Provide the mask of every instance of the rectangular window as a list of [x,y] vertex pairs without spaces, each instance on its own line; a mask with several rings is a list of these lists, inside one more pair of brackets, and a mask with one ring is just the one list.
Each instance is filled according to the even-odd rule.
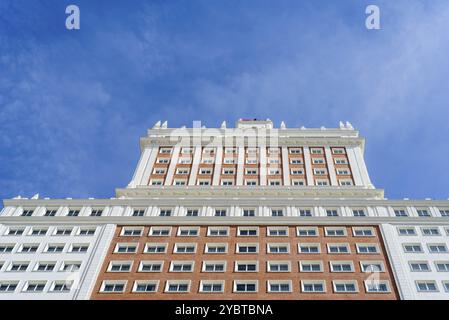
[[449,217],[449,209],[439,209],[439,210],[441,217]]
[[374,229],[370,227],[353,227],[353,236],[358,237],[371,237],[375,236],[374,231]]
[[170,236],[171,231],[171,227],[151,227],[150,229],[149,236]]
[[439,229],[436,227],[432,227],[434,228],[422,228],[422,234],[425,236],[439,236],[441,235]]
[[334,217],[338,216],[338,210],[336,209],[326,209],[326,215],[329,217]]
[[14,248],[14,244],[0,244],[0,253],[4,254],[5,253],[10,253],[12,252]]
[[56,228],[53,235],[60,236],[70,236],[72,232],[73,228]]
[[217,216],[224,217],[227,215],[227,210],[225,209],[215,209],[215,214],[213,215]]
[[318,236],[318,228],[314,227],[297,227],[297,236],[300,237],[313,237]]
[[161,272],[163,267],[164,262],[162,261],[141,261],[139,265],[138,271],[141,272]]
[[449,261],[436,261],[435,263],[437,271],[440,272],[449,272]]
[[46,281],[28,281],[24,287],[23,291],[28,292],[32,292],[34,293],[39,292],[43,292],[46,285]]
[[290,158],[290,163],[293,164],[294,164],[298,165],[303,163],[301,158],[292,158],[291,160]]
[[72,244],[69,250],[70,253],[84,253],[88,251],[89,245],[87,244]]
[[102,216],[103,212],[103,210],[101,209],[92,209],[91,212],[90,216]]
[[160,175],[164,175],[166,171],[165,168],[156,168],[153,170],[153,174]]
[[427,262],[423,261],[410,261],[409,264],[411,271],[416,272],[426,272],[430,271],[430,268]]
[[200,285],[199,292],[206,293],[222,293],[224,290],[224,281],[222,280],[202,280],[201,282],[200,280]]
[[345,154],[345,149],[343,148],[332,148],[332,153],[335,154]]
[[342,227],[341,228],[333,227],[325,227],[325,235],[329,237],[343,237],[347,235],[346,230],[346,228]]
[[56,262],[38,262],[35,267],[34,270],[34,271],[45,272],[50,272],[54,270],[55,268]]
[[281,237],[288,236],[288,227],[267,227],[267,234],[268,236],[272,236]]
[[421,253],[423,252],[422,248],[420,244],[403,244],[404,252],[409,253]]
[[136,253],[138,244],[136,243],[117,243],[115,249],[114,253]]
[[291,281],[289,280],[268,280],[267,283],[268,292],[270,293],[274,293],[291,292],[292,290],[291,285],[292,287]]
[[320,253],[320,244],[303,243],[301,244],[302,243],[298,244],[298,253],[311,254],[315,254]]
[[172,210],[170,209],[160,209],[159,217],[160,216],[171,216]]
[[246,175],[257,175],[258,171],[257,169],[253,168],[247,168],[245,171]]
[[248,217],[256,216],[255,215],[255,209],[243,209],[243,216]]
[[294,179],[292,181],[292,185],[297,186],[303,186],[305,185],[305,181],[304,180],[300,180]]
[[189,292],[190,288],[190,280],[182,280],[180,281],[167,281],[166,283],[165,292],[170,293],[184,293]]
[[79,216],[80,210],[76,209],[70,209],[67,214],[67,216],[71,216],[74,217]]
[[63,252],[64,248],[64,244],[48,244],[44,252],[49,253],[59,253]]
[[396,217],[406,217],[408,216],[405,210],[403,209],[395,209],[394,212]]
[[208,175],[212,174],[212,169],[208,168],[201,168],[200,170],[200,174],[204,175]]
[[323,152],[324,151],[320,148],[310,148],[311,155],[312,154],[322,154]]
[[258,236],[258,227],[238,227],[238,236]]
[[390,291],[390,286],[388,281],[382,280],[365,280],[365,284],[366,292],[369,293],[389,293]]
[[23,262],[12,262],[8,267],[7,271],[14,272],[24,272],[28,269],[29,263],[30,262],[25,262],[21,261]]
[[347,164],[347,160],[344,158],[335,158],[334,161],[335,164],[341,164],[339,165]]
[[32,228],[30,235],[33,236],[45,236],[47,234],[48,230],[47,228]]
[[108,272],[130,272],[132,267],[132,261],[111,261],[109,264],[108,268]]
[[185,180],[175,179],[174,184],[176,186],[183,186],[187,184],[187,181]]
[[205,246],[205,253],[221,254],[226,253],[227,253],[227,244],[208,243]]
[[224,236],[228,236],[229,234],[229,228],[227,227],[208,227],[208,230],[207,235],[210,236],[219,236],[217,237]]
[[331,272],[354,272],[354,267],[352,262],[348,261],[332,261],[331,260],[330,265]]
[[326,161],[322,158],[314,158],[313,160],[312,158],[312,163],[315,164],[324,164],[325,162]]
[[414,236],[416,235],[416,231],[414,227],[399,227],[398,230],[398,234],[402,236]]
[[304,261],[304,260],[299,262],[300,271],[303,272],[323,272],[323,266],[322,261]]
[[20,253],[33,253],[37,252],[39,245],[37,244],[22,244],[18,251]]
[[289,153],[292,154],[300,154],[302,153],[302,149],[300,148],[289,148]]
[[171,154],[172,150],[172,148],[170,148],[162,147],[161,149],[160,147],[159,153],[162,154]]
[[22,212],[21,216],[28,216],[26,217],[32,216],[34,211],[31,209],[26,209]]
[[138,237],[142,235],[143,231],[143,227],[123,227],[121,231],[121,236],[133,236]]
[[190,169],[186,168],[179,168],[176,170],[176,174],[181,175],[188,175],[190,171]]
[[55,209],[47,209],[44,215],[45,216],[55,216],[57,212],[57,210]]
[[158,158],[156,162],[156,163],[161,164],[168,164],[169,162],[169,158]]
[[424,209],[418,209],[417,212],[419,217],[429,217],[431,216],[428,210]]
[[1,282],[0,283],[0,293],[6,293],[4,292],[10,293],[15,291],[18,285],[18,281],[3,281]]
[[163,243],[147,243],[145,246],[144,254],[145,253],[150,253],[159,254],[166,253],[167,248],[167,244]]
[[226,262],[224,261],[205,261],[203,262],[202,271],[205,272],[225,272],[226,268]]
[[345,254],[350,253],[349,245],[347,244],[329,244],[327,245],[328,249],[328,253],[333,254]]
[[210,180],[199,180],[198,183],[198,185],[202,186],[206,186],[210,185]]
[[379,249],[377,245],[378,244],[356,244],[357,249],[357,253],[362,254],[375,254],[379,253]]
[[133,292],[136,293],[147,293],[156,292],[158,287],[158,281],[155,280],[151,281],[146,281],[138,280],[140,281],[135,281],[133,287]]
[[161,186],[163,183],[163,181],[159,179],[152,179],[150,183],[152,186]]
[[174,247],[174,253],[180,253],[187,254],[191,254],[196,252],[196,244],[192,243],[176,243]]
[[384,265],[382,261],[361,261],[360,263],[362,272],[370,273],[379,272],[385,272],[385,270]]
[[93,227],[91,228],[79,228],[77,234],[77,235],[82,236],[91,236],[95,234],[96,230],[97,229]]
[[5,235],[12,236],[21,236],[23,233],[25,229],[21,227],[10,227],[5,234]]
[[445,244],[428,244],[428,248],[430,253],[444,253],[448,252],[447,248]]
[[254,253],[258,253],[258,244],[248,244],[244,243],[246,244],[237,244],[236,246],[237,248],[236,253],[247,253],[249,254]]
[[289,253],[289,245],[288,243],[284,244],[285,243],[280,244],[276,243],[276,244],[271,243],[267,243],[267,253],[274,254],[285,254]]
[[313,281],[307,280],[302,280],[301,283],[301,291],[304,293],[322,293],[326,292],[325,285],[325,281],[323,280],[317,280]]
[[126,281],[103,281],[100,291],[100,292],[105,293],[119,293],[124,292],[126,284]]
[[299,209],[299,215],[303,217],[308,217],[312,216],[311,210],[309,209]]
[[258,270],[258,262],[256,261],[249,262],[245,261],[236,261],[235,263],[235,267],[234,271],[237,272],[257,272]]
[[271,216],[275,217],[279,217],[284,215],[283,210],[281,209],[271,209]]
[[170,265],[170,267],[169,271],[172,272],[193,272],[194,266],[194,262],[192,261],[172,261]]
[[327,170],[322,168],[316,168],[314,169],[313,170],[315,175],[325,175],[327,174]]
[[234,281],[234,288],[233,292],[239,293],[241,292],[246,293],[246,292],[250,293],[253,292],[257,292],[258,282],[257,280],[248,281],[242,280],[238,281]]
[[77,262],[65,261],[61,264],[60,271],[69,272],[75,272],[79,270],[80,270],[81,264],[81,262]]
[[290,262],[288,261],[268,261],[267,264],[267,271],[270,272],[289,272],[291,271]]
[[416,286],[418,291],[421,292],[438,292],[438,289],[435,281],[416,281]]
[[337,174],[340,175],[350,175],[350,173],[349,169],[343,168],[345,169],[337,169]]
[[198,236],[199,234],[199,228],[197,227],[179,227],[177,236],[183,236],[187,237]]
[[140,217],[145,215],[145,209],[134,209],[132,215],[133,216],[135,216]]
[[222,180],[221,183],[222,186],[230,186],[234,185],[234,181],[232,180]]
[[356,281],[333,281],[334,292],[337,293],[354,293],[358,292],[358,288],[357,283]]
[[303,169],[291,169],[291,174],[294,175],[303,175],[304,173]]
[[63,281],[54,281],[52,284],[50,291],[53,292],[69,292],[73,283],[70,281],[65,282]]

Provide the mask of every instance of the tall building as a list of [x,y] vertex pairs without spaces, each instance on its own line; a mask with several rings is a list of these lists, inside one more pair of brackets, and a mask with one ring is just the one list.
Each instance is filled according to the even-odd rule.
[[364,140],[349,123],[340,123],[339,128],[287,128],[283,122],[277,129],[270,120],[241,120],[228,129],[224,121],[220,128],[206,128],[195,123],[193,128],[171,128],[159,122],[140,140],[141,156],[128,187],[116,189],[116,197],[108,199],[83,199],[15,198],[5,200],[0,216],[0,299],[330,299],[449,299],[449,202],[436,200],[390,200],[385,198],[383,190],[373,187],[364,160]]

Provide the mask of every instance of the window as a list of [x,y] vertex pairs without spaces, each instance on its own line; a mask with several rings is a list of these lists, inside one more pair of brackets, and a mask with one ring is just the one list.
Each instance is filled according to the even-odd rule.
[[417,212],[419,217],[429,217],[431,216],[428,210],[424,209],[418,209]]
[[201,281],[200,282],[200,287],[199,292],[208,293],[219,293],[224,291],[224,281],[216,280],[203,280]]
[[236,252],[239,253],[250,253],[248,254],[254,253],[258,253],[258,244],[237,244],[237,248]]
[[440,236],[440,233],[438,228],[436,227],[432,228],[422,228],[422,234],[425,236]]
[[334,161],[335,164],[347,164],[347,160],[344,158],[335,158]]
[[179,168],[176,170],[176,174],[181,175],[185,175],[189,174],[189,171],[191,171],[187,168]]
[[126,281],[103,281],[100,291],[100,292],[109,293],[117,293],[124,292],[126,284]]
[[45,252],[50,253],[60,253],[62,252],[64,248],[64,244],[48,244],[46,249]]
[[57,212],[57,210],[55,209],[47,209],[44,215],[45,216],[55,216]]
[[394,212],[396,217],[406,217],[408,216],[405,210],[401,209],[395,209]]
[[187,181],[185,180],[175,179],[174,184],[176,186],[182,186],[186,185]]
[[34,211],[31,209],[26,209],[22,212],[21,216],[32,216]]
[[88,251],[89,244],[73,244],[70,249],[69,252],[74,253],[83,253]]
[[30,281],[25,285],[24,290],[26,292],[43,292],[46,285],[46,281]]
[[320,148],[310,148],[311,155],[312,154],[322,154],[323,152],[324,151]]
[[204,261],[202,271],[205,272],[225,272],[226,268],[226,262],[224,261]]
[[92,209],[91,214],[91,216],[102,216],[103,210],[101,209]]
[[67,216],[71,216],[74,217],[79,216],[80,210],[76,209],[70,209],[67,214]]
[[24,244],[19,248],[18,252],[23,253],[33,253],[37,252],[38,246],[40,245],[34,244]]
[[221,183],[221,185],[226,186],[232,186],[234,184],[233,180],[222,180]]
[[340,186],[349,186],[353,185],[352,180],[344,179],[339,179],[339,182]]
[[257,175],[257,169],[249,168],[251,169],[246,169],[246,175]]
[[318,229],[315,227],[297,227],[297,236],[302,237],[307,237],[318,236]]
[[34,271],[45,272],[50,272],[54,270],[56,263],[57,262],[38,262],[35,267],[34,270]]
[[300,261],[299,263],[300,271],[303,272],[323,272],[323,266],[321,261]]
[[302,153],[302,149],[300,148],[289,148],[289,153],[292,154],[300,154]]
[[181,149],[181,153],[190,154],[193,152],[193,148],[188,147],[184,147]]
[[95,234],[96,230],[96,228],[79,228],[78,231],[77,235],[84,236],[91,236]]
[[416,232],[414,227],[402,227],[398,228],[398,234],[402,236],[412,236],[416,235]]
[[190,243],[191,244],[183,243],[176,243],[174,247],[174,253],[183,253],[188,254],[197,252],[196,251],[196,244]]
[[5,292],[14,292],[16,289],[18,285],[18,281],[4,281],[0,282],[0,293]]
[[347,235],[346,230],[346,228],[331,228],[327,227],[326,226],[325,231],[326,236],[333,237],[340,237],[345,236]]
[[249,228],[247,227],[239,227],[238,230],[238,236],[258,236],[258,228],[256,227]]
[[52,287],[50,291],[55,292],[69,292],[71,288],[72,283],[71,282],[67,282],[55,281],[54,283],[53,281]]
[[163,261],[141,261],[139,265],[138,271],[141,272],[161,272],[163,267]]
[[227,244],[208,243],[205,246],[205,253],[214,253],[219,254],[228,252],[227,251]]
[[150,183],[152,186],[159,186],[163,184],[163,181],[159,179],[152,179]]
[[11,253],[13,250],[14,249],[14,245],[12,244],[0,244],[0,253]]
[[365,217],[366,215],[364,210],[362,209],[353,209],[352,212],[354,217]]
[[422,248],[420,244],[403,244],[404,251],[407,253],[421,253],[423,252]]
[[32,228],[31,233],[30,235],[35,236],[45,236],[47,233],[48,229],[46,228]]
[[256,164],[258,163],[257,159],[247,158],[246,161],[247,164]]
[[374,235],[374,229],[369,227],[353,227],[353,235],[357,237],[373,237]]
[[200,170],[200,174],[207,175],[213,174],[212,173],[212,169],[208,168],[201,168]]
[[131,270],[132,265],[132,261],[111,261],[108,267],[108,271],[111,272],[130,272]]
[[9,227],[5,235],[12,236],[21,236],[23,233],[25,229],[24,228],[14,227]]
[[198,183],[198,185],[202,186],[206,186],[210,185],[210,181],[208,180],[199,180]]
[[335,154],[345,154],[345,149],[343,148],[332,148],[332,153]]
[[294,179],[292,181],[292,185],[297,186],[303,186],[305,185],[305,181],[304,180],[300,180]]
[[235,272],[257,272],[258,270],[258,265],[257,261],[251,262],[240,261],[236,261],[235,264]]
[[365,280],[365,284],[366,292],[369,293],[389,293],[390,291],[390,289],[389,282],[384,280]]
[[[189,158],[184,158],[180,157],[178,163],[181,164],[191,164],[192,160]],[[186,174],[185,171],[181,174]],[[188,171],[187,172],[188,174]]]
[[283,216],[284,214],[283,215],[283,210],[281,209],[271,209],[271,216],[276,217]]
[[302,243],[298,244],[298,252],[300,253],[309,254],[313,254],[320,253],[320,244],[315,244],[305,243],[301,244]]
[[438,291],[437,286],[435,281],[416,281],[416,286],[418,291],[421,292],[436,292]]
[[155,168],[153,171],[153,173],[157,175],[161,175],[165,174],[166,171],[165,168]]
[[209,227],[208,230],[207,235],[210,236],[228,236],[229,234],[229,228],[227,227]]
[[446,245],[444,244],[428,244],[429,251],[432,253],[446,253],[448,251]]
[[437,271],[440,272],[449,272],[449,261],[436,261],[435,263]]
[[178,230],[178,236],[198,236],[199,234],[199,228],[197,227],[179,227]]
[[[276,175],[280,174],[280,170],[278,169],[270,169],[269,172],[270,175]],[[275,159],[272,158],[268,159],[268,163],[271,164],[278,164],[280,163],[279,159]]]
[[158,285],[158,281],[152,280],[154,281],[134,281],[133,292],[138,293],[143,293],[156,292],[157,290]]
[[144,216],[145,214],[145,209],[134,209],[133,212],[132,216]]
[[225,158],[223,162],[225,164],[234,164],[234,162],[235,162],[233,158]]
[[267,231],[268,236],[288,236],[288,227],[269,227],[268,226]]
[[327,174],[327,170],[322,168],[316,168],[314,169],[313,170],[315,175],[325,175]]
[[234,289],[233,291],[237,293],[243,292],[243,293],[247,292],[251,293],[252,292],[257,292],[258,281],[257,280],[249,281],[239,280],[241,281],[234,281]]
[[228,168],[224,168],[222,173],[225,175],[233,175],[235,173],[234,169]]
[[255,180],[245,180],[245,184],[248,186],[255,186],[257,185],[257,181]]
[[115,253],[136,253],[138,244],[134,243],[127,243],[129,244],[123,243],[118,243],[115,248]]
[[379,250],[377,244],[356,244],[357,249],[357,253],[362,254],[374,254],[379,253]]
[[152,253],[157,254],[166,253],[167,247],[167,245],[163,243],[148,243],[145,245],[145,249],[144,252],[147,253]]
[[219,216],[222,217],[226,216],[226,209],[215,209],[215,216]]
[[74,262],[64,261],[61,266],[60,269],[60,271],[69,272],[75,272],[79,270],[81,266],[81,262]]
[[324,164],[325,162],[323,158],[314,158],[313,160],[312,158],[312,163],[315,164]]
[[354,267],[352,262],[348,261],[332,261],[331,260],[330,265],[331,272],[354,272]]
[[340,175],[350,175],[350,173],[349,169],[343,168],[345,169],[337,169],[337,174]]
[[169,162],[169,158],[158,158],[156,162],[156,163],[161,164],[168,164]]
[[188,280],[183,280],[179,281],[167,281],[166,284],[165,292],[172,293],[178,293],[189,292],[190,286],[190,281]]
[[333,281],[334,291],[336,293],[355,293],[358,291],[357,282],[355,281]]
[[449,209],[439,209],[440,215],[443,217],[449,217]]
[[301,291],[304,293],[322,293],[326,291],[325,287],[325,283],[324,280],[308,281],[303,281],[305,280],[301,281]]
[[306,216],[310,217],[311,216],[312,216],[311,210],[309,209],[299,209],[299,215],[303,217]]
[[443,281],[442,283],[445,291],[448,292],[449,292],[449,282],[447,281]]
[[291,158],[290,161],[291,164],[302,164],[302,159],[300,158]]
[[334,209],[326,209],[326,215],[329,217],[334,217],[338,216],[338,210]]
[[270,272],[290,272],[291,268],[290,267],[290,262],[288,261],[268,261],[267,264],[267,271]]
[[235,154],[237,151],[235,148],[225,148],[225,154]]
[[171,231],[171,228],[169,227],[151,227],[150,230],[149,235],[152,236],[169,236]]
[[143,227],[123,227],[121,231],[121,236],[133,236],[138,237],[142,235],[143,231]]
[[160,209],[159,217],[160,216],[171,216],[172,210],[170,209]]
[[255,209],[243,209],[243,216],[249,217],[250,216],[255,216]]
[[277,186],[281,185],[281,181],[279,180],[274,180],[270,179],[268,182],[268,185],[273,186]]
[[159,153],[164,154],[171,154],[172,150],[172,148],[170,148],[162,147],[161,149],[160,147]]
[[370,273],[379,272],[383,272],[385,271],[383,262],[379,261],[361,261],[360,263],[362,272]]
[[289,244],[277,244],[279,243],[273,244],[271,243],[267,243],[267,253],[276,254],[282,254],[289,253]]
[[291,281],[289,280],[268,280],[267,283],[268,292],[270,293],[272,292],[276,293],[285,292],[291,292]]
[[24,272],[28,269],[29,263],[30,262],[12,262],[9,266],[7,270],[7,271],[16,272]]
[[411,271],[416,272],[425,272],[430,271],[430,268],[427,262],[411,261],[413,262],[409,262],[409,264]]
[[73,229],[71,228],[56,228],[54,232],[54,235],[59,236],[67,236],[71,235]]
[[172,261],[170,265],[170,272],[193,272],[194,264],[194,262],[186,261]]
[[350,253],[349,246],[348,244],[329,244],[327,245],[328,249],[328,253],[337,254],[343,254]]

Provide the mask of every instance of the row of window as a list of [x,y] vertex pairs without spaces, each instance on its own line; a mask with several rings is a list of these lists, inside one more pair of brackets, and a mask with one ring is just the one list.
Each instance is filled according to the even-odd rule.
[[[303,157],[293,157],[289,159],[289,163],[295,165],[304,165]],[[259,159],[251,156],[245,159],[245,164],[254,165],[259,164]],[[180,157],[178,161],[179,164],[192,164],[192,157]],[[339,165],[347,165],[348,163],[347,159],[339,157],[340,158],[334,158],[334,164]],[[234,157],[228,157],[223,159],[223,164],[236,164],[238,160]],[[157,164],[170,164],[170,158],[163,157],[161,158],[157,158],[156,161]],[[202,158],[200,162],[203,164],[215,164],[215,158],[209,158],[205,157],[207,158]],[[323,158],[312,158],[312,164],[325,164],[326,160]],[[279,158],[267,158],[267,164],[280,164]],[[165,174],[163,173],[155,173],[158,174]]]
[[[331,147],[331,152],[336,155],[346,154],[346,151],[344,147]],[[288,150],[290,154],[302,154],[304,150],[300,147],[289,147]],[[159,147],[159,154],[171,154],[173,151],[173,147]],[[320,147],[310,147],[309,149],[311,154],[324,154],[324,149]],[[235,147],[224,147],[224,154],[236,154],[239,150]],[[181,154],[191,154],[195,151],[193,147],[183,147],[179,150]],[[259,148],[255,147],[246,147],[246,153],[252,154],[258,153]],[[277,148],[268,147],[267,150],[268,154],[279,154],[281,149]],[[209,147],[205,147],[202,151],[203,154],[208,154],[215,153],[215,148]]]
[[28,271],[39,272],[50,272],[54,271],[67,272],[74,272],[78,271],[81,267],[81,261],[63,261],[58,265],[58,261],[39,261],[32,264],[31,261],[13,261],[6,263],[0,260],[0,270],[7,272],[24,272]]
[[[59,293],[68,293],[71,289],[74,281],[69,281],[63,280],[50,282],[46,280],[38,281],[26,281],[21,290],[21,292],[26,293],[41,293],[45,291]],[[13,280],[11,281],[0,281],[0,293],[15,293],[18,289],[20,280]]]
[[[409,261],[409,266],[411,271],[414,272],[431,272],[432,270],[428,262],[426,261]],[[435,266],[435,270],[438,272],[449,272],[449,261],[436,261],[434,262]]]
[[[300,208],[295,208],[297,212],[292,214],[305,217],[314,216],[312,208]],[[271,216],[286,216],[286,209],[281,207],[269,208]],[[342,215],[341,210],[337,208],[324,208],[325,215],[329,217],[338,216]],[[172,216],[174,211],[173,208],[167,207],[162,207],[158,209],[157,215],[162,216]],[[365,208],[354,208],[349,210],[351,210],[352,216],[357,217],[364,217],[368,215]],[[241,216],[256,216],[257,210],[256,208],[244,207],[243,206]],[[213,208],[213,216],[229,216],[229,211],[227,208]],[[148,209],[142,208],[133,208],[131,215],[134,216],[144,216],[149,214]],[[186,208],[184,214],[187,216],[198,216],[201,210],[198,208]],[[416,212],[419,217],[431,217],[432,215],[428,209],[421,208],[417,208]],[[394,213],[396,217],[405,217],[409,216],[408,212],[404,209],[393,209]],[[89,216],[101,216],[103,213],[103,209],[97,208],[92,208]],[[81,209],[69,209],[65,215],[75,217],[79,215]],[[449,209],[445,208],[440,208],[438,210],[441,217],[449,217]],[[57,209],[47,209],[44,214],[44,216],[55,216],[57,212]],[[32,216],[35,210],[31,209],[24,209],[21,214],[23,216]]]
[[[275,254],[286,254],[290,253],[290,243],[266,243],[266,253]],[[299,243],[297,246],[298,253],[305,254],[314,254],[321,253],[321,243]],[[345,243],[326,244],[327,253],[332,254],[351,254],[350,244]],[[259,253],[259,243],[237,243],[235,247],[235,253],[250,254]],[[228,253],[228,243],[206,243],[204,246],[204,253],[214,253],[219,254]],[[146,243],[144,246],[143,253],[159,253],[157,254],[167,253],[168,243]],[[191,254],[197,252],[197,243],[175,243],[173,247],[173,253],[184,253]],[[359,254],[376,254],[380,253],[378,244],[368,243],[361,244],[359,242],[356,246],[356,252]],[[132,242],[130,243],[117,243],[114,249],[114,253],[137,253],[139,245],[140,244]]]
[[[176,169],[176,175],[188,175],[190,172],[190,168],[181,167]],[[222,175],[236,175],[236,169],[226,167],[222,169]],[[313,168],[313,175],[327,175],[327,168]],[[267,172],[269,176],[270,175],[278,175],[282,174],[281,168],[268,168]],[[291,175],[304,175],[304,168],[293,168],[289,170]],[[339,175],[351,175],[349,168],[337,168],[335,172]],[[212,175],[212,168],[200,168],[198,173],[201,175]],[[244,173],[247,175],[258,175],[258,168],[246,168]],[[153,169],[153,174],[160,175],[164,175],[166,172],[166,168],[157,168],[157,167]]]
[[[446,244],[444,243],[429,243],[428,245],[427,243],[428,252],[431,253],[449,253],[448,248]],[[405,253],[424,253],[424,251],[423,247],[421,243],[405,243],[402,245]]]
[[[208,186],[212,185],[212,179],[198,178],[196,184],[200,186]],[[314,179],[315,186],[330,186],[330,181],[327,179]],[[282,186],[282,179],[278,178],[279,179],[268,179],[267,184],[269,186]],[[249,186],[256,186],[260,184],[258,179],[244,179],[244,185]],[[221,179],[220,185],[225,186],[235,186],[235,179]],[[161,186],[164,184],[164,180],[159,178],[152,178],[149,184],[153,186]],[[352,179],[338,179],[339,186],[352,186],[353,184]],[[291,185],[296,186],[305,186],[307,182],[303,179],[292,179]],[[178,186],[185,186],[187,183],[187,179],[181,179],[175,178],[173,184],[173,185]]]
[[0,254],[5,254],[14,252],[17,253],[38,253],[40,247],[43,248],[41,252],[46,253],[61,253],[65,252],[70,253],[84,253],[88,252],[89,244],[79,243],[80,244],[74,243],[72,244],[58,243],[38,244],[36,243],[23,244],[9,243],[0,243]]
[[[255,293],[259,291],[259,280],[234,280],[232,283],[232,293]],[[359,293],[359,288],[356,280],[334,280],[332,283],[332,293]],[[266,283],[266,293],[292,293],[292,280],[268,280]],[[191,290],[191,280],[167,280],[163,292],[168,293],[189,293]],[[303,293],[327,293],[326,282],[323,280],[302,280],[300,283],[300,291]],[[133,282],[131,292],[136,293],[153,293],[159,290],[159,280],[138,280]],[[225,290],[225,280],[201,280],[199,284],[199,293],[223,293]],[[108,280],[102,282],[100,292],[105,293],[124,293],[127,285],[127,280],[116,280],[112,281]],[[389,293],[391,290],[389,282],[385,280],[379,280],[375,281],[367,280],[364,283],[366,293]]]
[[[324,227],[324,235],[327,237],[344,237],[348,236],[347,229],[346,227]],[[296,235],[299,237],[315,237],[319,236],[319,227],[296,227]],[[266,236],[283,237],[289,236],[289,227],[266,227]],[[352,227],[352,235],[355,237],[371,237],[375,236],[374,228],[370,227]],[[171,236],[172,227],[158,226],[154,226],[149,228],[148,236]],[[207,235],[212,237],[216,236],[221,237],[230,236],[230,227],[216,227],[207,227]],[[249,237],[259,236],[259,227],[237,227],[236,232],[236,236]],[[188,227],[178,227],[176,235],[179,236],[200,236],[200,227],[190,226]],[[143,236],[144,227],[123,227],[120,232],[120,236]]]
[[[421,227],[420,229],[422,237],[423,236],[441,236],[442,234],[439,227]],[[398,227],[397,230],[399,235],[402,236],[417,236],[418,234],[415,227],[409,226],[405,227]],[[446,232],[448,235],[448,231],[446,228]]]
[[[300,272],[324,272],[324,265],[322,260],[300,260],[298,264]],[[155,261],[145,260],[138,263],[137,272],[162,272],[164,267],[164,261]],[[261,271],[259,267],[259,261],[234,261],[233,272],[257,272]],[[292,272],[291,261],[276,261],[266,261],[266,272]],[[227,268],[227,261],[203,261],[201,265],[201,272],[226,272]],[[170,272],[194,272],[195,268],[195,261],[171,261],[168,270]],[[354,261],[329,261],[329,268],[331,272],[355,272]],[[117,261],[111,261],[108,266],[107,272],[131,272],[133,267],[134,261],[128,261],[121,260]],[[385,272],[385,267],[383,261],[360,261],[360,268],[362,272],[370,273],[379,272]]]
[[[4,233],[5,236],[21,236],[25,235],[30,236],[46,236],[49,234],[49,227],[32,227],[28,228],[23,226],[12,226],[7,228],[7,229]],[[79,236],[91,236],[95,235],[96,227],[76,227],[78,228],[70,227],[55,227],[50,234],[53,236],[70,236],[74,235]]]

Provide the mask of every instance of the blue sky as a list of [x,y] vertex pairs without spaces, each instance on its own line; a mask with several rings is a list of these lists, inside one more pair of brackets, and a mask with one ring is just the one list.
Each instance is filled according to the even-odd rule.
[[[1,0],[0,6],[0,198],[10,198],[19,194],[28,197],[36,193],[52,198],[71,197],[112,197],[115,188],[127,186],[139,157],[139,138],[159,119],[168,120],[170,126],[191,125],[193,120],[202,120],[207,127],[219,126],[224,119],[233,124],[238,117],[271,118],[277,126],[284,119],[287,126],[336,127],[339,120],[350,120],[366,139],[366,160],[372,181],[377,187],[385,189],[387,198],[449,198],[449,83],[449,4],[447,0],[420,1],[416,0],[244,1],[123,1]],[[73,32],[65,29],[65,6],[74,3],[81,9],[81,29]],[[365,6],[376,3],[381,9],[381,30],[370,31],[365,28]]]

